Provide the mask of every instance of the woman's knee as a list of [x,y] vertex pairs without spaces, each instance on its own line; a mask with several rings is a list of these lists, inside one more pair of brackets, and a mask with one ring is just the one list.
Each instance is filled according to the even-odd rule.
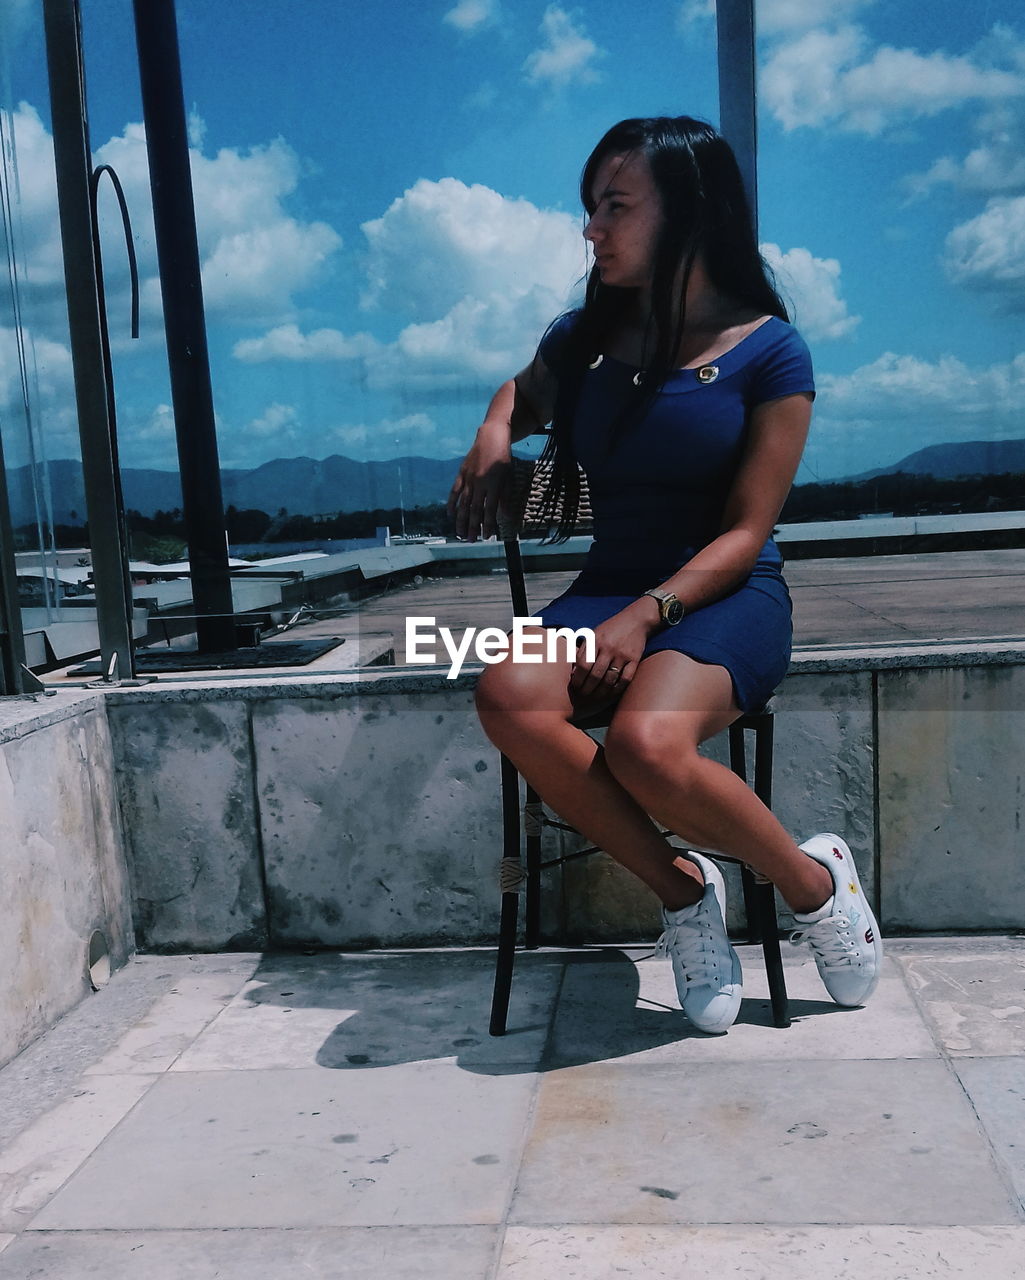
[[507,720],[547,710],[565,718],[570,709],[568,690],[568,673],[562,668],[556,669],[546,664],[523,664],[506,659],[486,667],[478,680],[475,691],[475,705],[482,722],[492,717]]
[[665,717],[646,711],[633,716],[615,717],[606,733],[604,749],[607,768],[627,790],[650,790],[659,788],[671,782],[675,787],[685,782],[691,766],[697,759],[697,744],[685,725],[673,723],[674,717]]

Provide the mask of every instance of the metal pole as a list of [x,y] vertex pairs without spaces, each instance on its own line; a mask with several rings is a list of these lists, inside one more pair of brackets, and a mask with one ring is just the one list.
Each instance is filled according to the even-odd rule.
[[205,652],[235,648],[232,598],[200,272],[200,265],[175,12],[173,0],[133,0],[139,65],[168,356],[199,650]]
[[115,467],[104,365],[90,198],[91,153],[89,143],[78,0],[44,0],[44,18],[58,199],[71,346],[92,563],[96,590],[97,619],[103,671],[110,670],[111,659],[116,653],[118,674],[122,679],[134,675],[131,621],[132,593],[127,558],[127,542]]
[[8,500],[8,495],[2,445],[0,441],[0,696],[23,692],[22,667],[25,661],[24,641],[17,587],[16,566]]
[[758,218],[757,193],[757,141],[754,0],[717,0],[716,6],[720,116],[720,131],[735,152],[746,189],[757,236]]

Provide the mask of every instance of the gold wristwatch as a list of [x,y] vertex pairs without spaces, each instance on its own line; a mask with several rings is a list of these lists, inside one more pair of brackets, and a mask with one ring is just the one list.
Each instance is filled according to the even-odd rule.
[[673,626],[680,622],[685,614],[685,608],[674,593],[658,588],[654,588],[644,591],[643,595],[650,596],[657,601],[661,620],[664,626]]

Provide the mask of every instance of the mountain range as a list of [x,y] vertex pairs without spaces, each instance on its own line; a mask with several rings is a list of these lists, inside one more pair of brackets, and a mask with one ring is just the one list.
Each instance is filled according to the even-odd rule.
[[953,479],[963,476],[1025,472],[1025,439],[991,441],[975,441],[927,446],[908,455],[895,464],[847,477],[848,481],[855,482],[900,472],[922,475],[930,475],[937,479]]
[[[223,503],[241,510],[258,509],[275,516],[282,508],[292,515],[332,515],[347,511],[417,507],[446,501],[461,460],[414,457],[360,462],[337,454],[322,460],[303,457],[275,459],[251,470],[221,469]],[[177,471],[123,468],[121,474],[125,507],[144,516],[181,507],[183,500]],[[79,524],[87,517],[81,462],[64,458],[50,463],[48,468],[54,524]],[[8,470],[12,525],[17,527],[34,521],[30,468],[25,466]]]
[[[446,501],[461,460],[409,456],[386,461],[357,461],[338,454],[321,460],[303,457],[275,459],[252,469],[225,469],[221,471],[223,502],[240,510],[257,509],[276,516],[282,509],[293,515],[331,515],[346,511],[417,507]],[[966,475],[1025,472],[1025,439],[931,445],[911,453],[894,464],[844,478],[854,483],[899,471],[945,479]],[[123,468],[122,484],[126,509],[148,516],[182,506],[178,472]],[[87,518],[81,462],[64,458],[50,463],[48,469],[54,524],[81,524]],[[16,527],[35,521],[29,466],[8,470],[12,522]]]

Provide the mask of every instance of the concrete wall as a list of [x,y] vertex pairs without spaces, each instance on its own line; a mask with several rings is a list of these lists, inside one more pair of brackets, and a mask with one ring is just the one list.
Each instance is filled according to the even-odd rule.
[[112,753],[104,704],[98,696],[62,693],[51,699],[9,698],[0,703],[0,866],[2,870],[4,925],[0,932],[0,1065],[8,1060],[91,991],[87,952],[94,931],[103,933],[112,967],[123,965],[134,948],[127,869],[113,782]]
[[[141,948],[184,950],[268,946],[355,946],[490,942],[497,929],[496,867],[501,841],[498,755],[480,729],[472,703],[473,672],[451,683],[439,675],[396,671],[385,676],[311,677],[291,683],[224,683],[112,692],[107,699],[136,891],[135,919]],[[877,655],[831,671],[810,660],[789,677],[778,704],[774,808],[799,839],[822,829],[842,833],[855,851],[865,883],[878,897],[882,927],[892,930],[1017,929],[1025,920],[1020,834],[1025,727],[1025,657],[970,666],[913,668]],[[653,936],[658,919],[650,896],[604,855],[572,864],[547,888],[543,923],[551,937],[617,939]],[[715,741],[708,751],[724,759],[725,742]]]
[[[7,921],[0,933],[0,1063],[7,1060],[90,991],[86,952],[93,932],[101,930],[116,968],[135,946],[158,951],[490,943],[497,933],[501,839],[498,754],[481,732],[473,706],[474,671],[448,682],[441,674],[398,670],[243,681],[234,677],[0,701],[0,854]],[[798,659],[778,701],[774,809],[795,836],[833,829],[849,840],[886,931],[1018,930],[1025,924],[1022,823],[1025,758],[1025,653],[989,646],[966,652],[896,650]],[[651,895],[601,853],[548,875],[542,922],[549,939],[652,940],[660,927]],[[550,832],[550,851],[581,842]],[[740,894],[732,894],[732,925],[740,922]],[[725,742],[716,740],[708,752],[725,760]]]

